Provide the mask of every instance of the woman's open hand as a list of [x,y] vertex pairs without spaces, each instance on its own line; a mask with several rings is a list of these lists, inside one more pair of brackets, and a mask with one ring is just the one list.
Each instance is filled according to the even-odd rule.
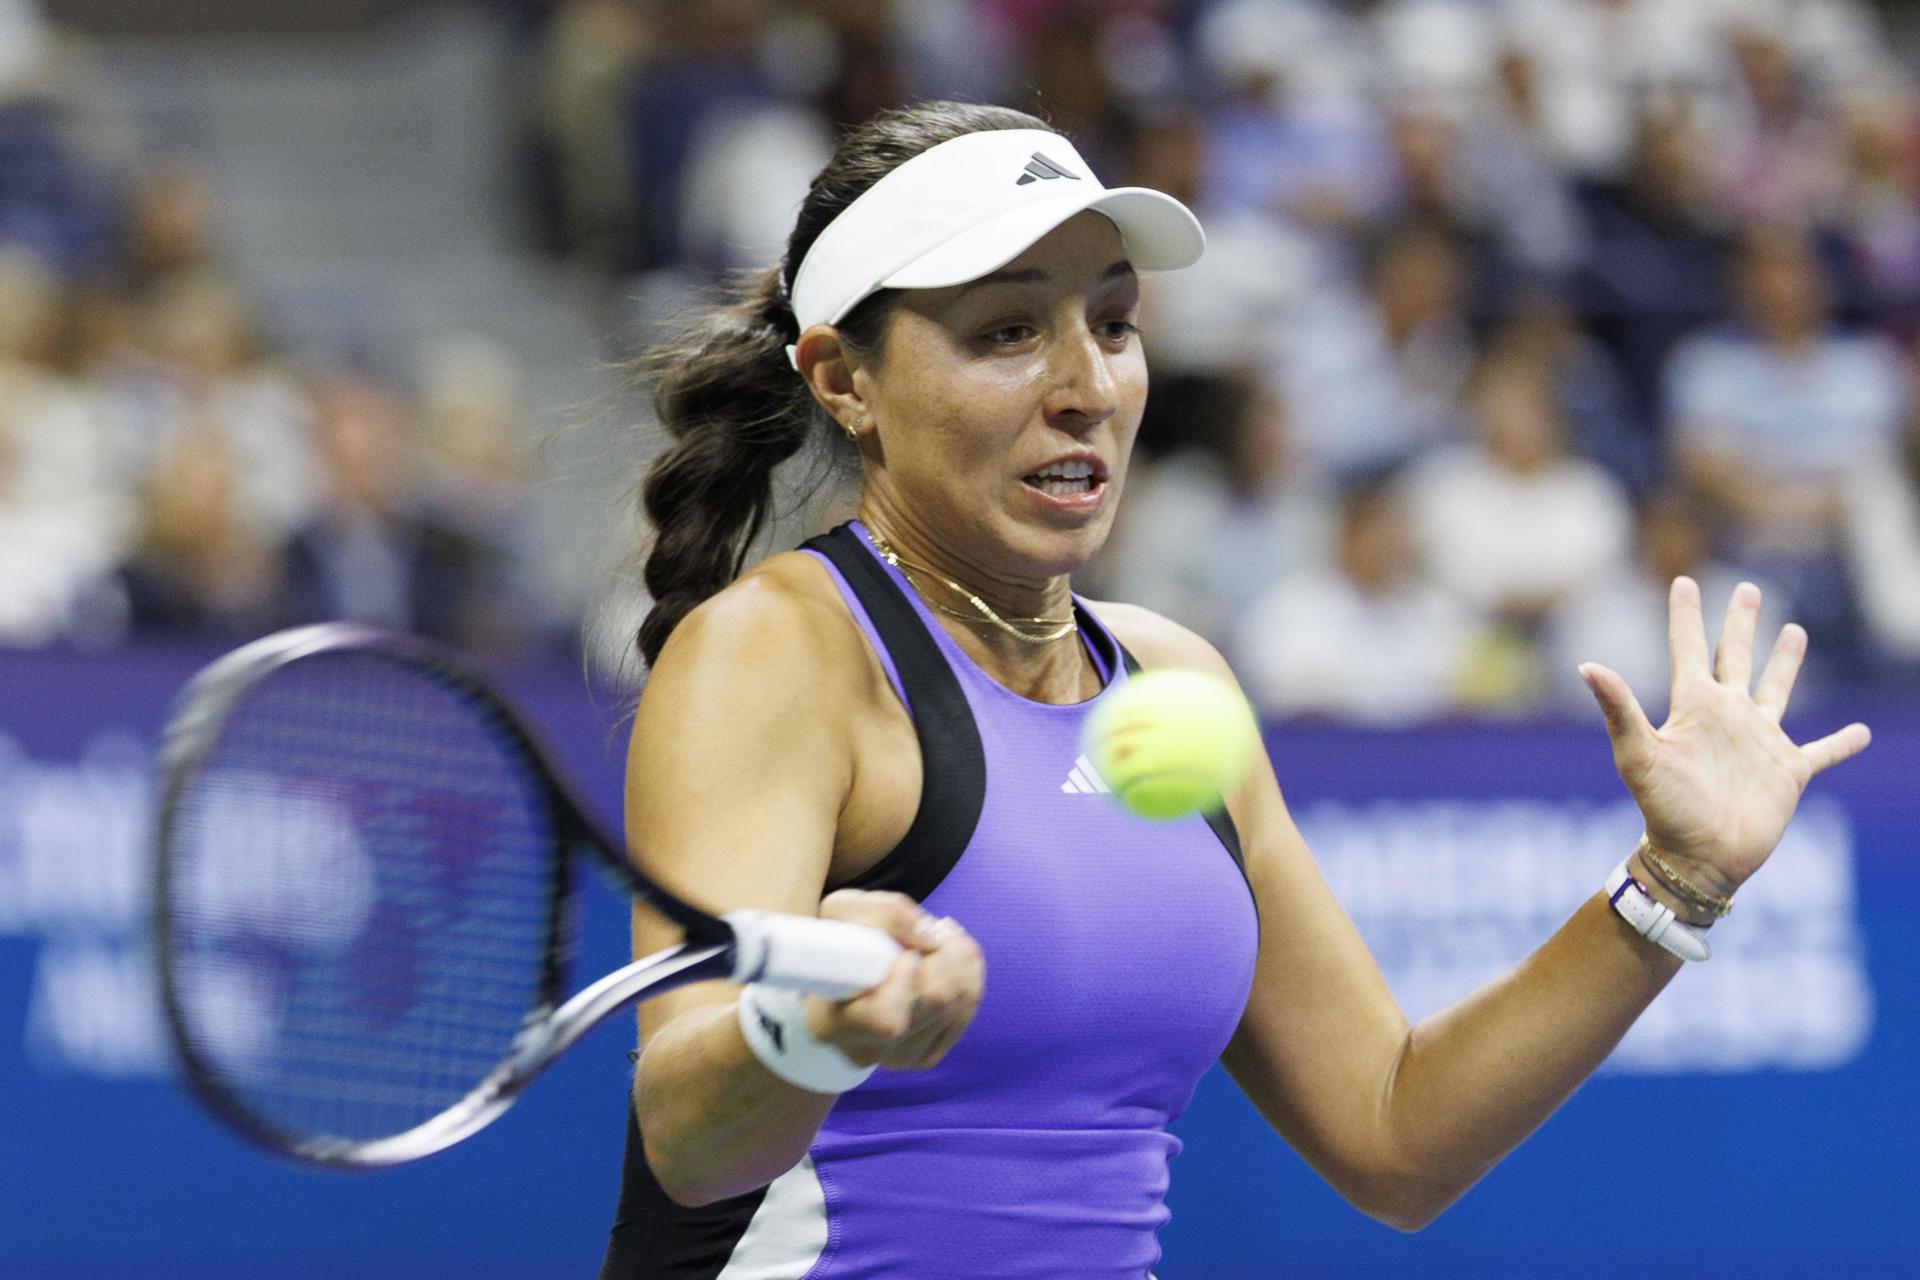
[[1761,592],[1753,583],[1742,583],[1732,593],[1715,661],[1709,661],[1700,590],[1690,577],[1674,580],[1669,599],[1672,688],[1669,716],[1655,730],[1621,675],[1592,662],[1579,669],[1605,715],[1616,766],[1643,815],[1649,840],[1663,852],[1688,864],[1712,892],[1729,896],[1765,861],[1783,833],[1810,778],[1860,752],[1871,742],[1868,728],[1859,722],[1804,745],[1796,745],[1779,726],[1808,646],[1807,632],[1795,623],[1783,628],[1757,683],[1750,687]]

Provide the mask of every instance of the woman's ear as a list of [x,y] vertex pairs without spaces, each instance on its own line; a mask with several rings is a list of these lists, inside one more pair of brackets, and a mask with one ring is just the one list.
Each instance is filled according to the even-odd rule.
[[795,348],[795,361],[801,376],[818,403],[846,430],[868,417],[868,406],[856,387],[854,355],[840,338],[837,330],[830,325],[819,324],[810,327],[800,335]]

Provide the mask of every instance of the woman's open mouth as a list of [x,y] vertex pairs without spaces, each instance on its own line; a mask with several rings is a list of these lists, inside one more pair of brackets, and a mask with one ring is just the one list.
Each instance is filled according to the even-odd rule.
[[1067,510],[1083,510],[1098,506],[1106,490],[1106,476],[1100,467],[1086,459],[1068,459],[1058,462],[1049,462],[1041,469],[1021,477],[1021,482],[1041,496],[1049,507]]

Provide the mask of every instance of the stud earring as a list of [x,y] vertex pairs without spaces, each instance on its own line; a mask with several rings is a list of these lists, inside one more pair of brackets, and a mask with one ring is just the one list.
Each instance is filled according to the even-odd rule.
[[865,426],[865,416],[860,416],[850,423],[843,424],[843,428],[849,439],[858,444],[859,433]]

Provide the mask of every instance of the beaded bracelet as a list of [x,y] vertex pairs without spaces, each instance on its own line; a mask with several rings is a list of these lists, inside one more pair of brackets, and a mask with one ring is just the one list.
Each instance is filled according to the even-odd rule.
[[1733,905],[1732,898],[1709,894],[1689,881],[1656,851],[1649,838],[1643,835],[1638,851],[1644,864],[1667,889],[1690,904],[1710,913],[1717,918],[1729,914]]

